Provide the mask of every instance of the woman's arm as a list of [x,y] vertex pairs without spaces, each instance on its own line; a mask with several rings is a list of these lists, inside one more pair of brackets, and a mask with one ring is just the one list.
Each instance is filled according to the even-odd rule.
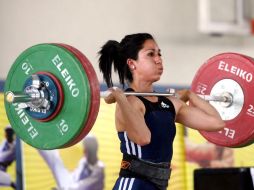
[[123,90],[117,89],[111,89],[112,93],[107,97],[105,99],[106,103],[112,103],[116,102],[117,103],[116,108],[116,125],[117,131],[126,131],[128,136],[130,140],[140,145],[144,145],[149,144],[151,139],[151,135],[150,131],[145,122],[144,118],[145,108],[143,104],[138,98],[134,96],[130,96],[126,97],[122,91]]
[[[178,122],[188,127],[199,130],[212,131],[217,131],[222,129],[225,127],[225,123],[221,118],[219,114],[215,108],[210,104],[206,101],[201,98],[197,95],[189,90],[180,90],[182,91],[178,91],[179,95],[179,99],[175,98],[173,99],[173,103],[174,103],[177,111],[176,120]],[[189,105],[188,105],[184,102],[189,102]]]

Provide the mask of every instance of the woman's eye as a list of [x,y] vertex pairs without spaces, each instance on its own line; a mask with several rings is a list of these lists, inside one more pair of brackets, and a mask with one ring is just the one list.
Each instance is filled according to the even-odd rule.
[[154,52],[149,52],[147,55],[151,57],[153,57],[157,55],[161,57],[162,55],[159,51],[158,53]]
[[148,52],[148,56],[154,56],[154,52],[150,52],[149,54]]

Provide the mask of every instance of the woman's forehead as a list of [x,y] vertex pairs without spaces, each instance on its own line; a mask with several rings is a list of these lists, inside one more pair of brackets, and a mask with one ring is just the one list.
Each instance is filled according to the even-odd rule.
[[154,40],[150,39],[148,40],[146,40],[143,45],[143,49],[158,49],[159,48],[157,44]]
[[143,50],[150,50],[148,49],[154,50],[158,50],[159,51],[160,50],[157,44],[154,40],[150,39],[148,40],[146,40],[143,45]]

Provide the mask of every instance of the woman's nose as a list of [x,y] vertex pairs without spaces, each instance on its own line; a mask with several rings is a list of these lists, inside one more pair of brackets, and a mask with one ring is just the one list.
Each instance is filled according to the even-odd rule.
[[160,56],[156,56],[155,59],[155,63],[158,64],[162,64],[162,58]]

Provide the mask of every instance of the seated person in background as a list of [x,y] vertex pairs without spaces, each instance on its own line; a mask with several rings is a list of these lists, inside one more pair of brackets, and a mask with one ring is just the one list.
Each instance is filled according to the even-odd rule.
[[74,171],[69,171],[65,167],[58,150],[38,150],[40,154],[44,159],[48,165],[55,179],[59,189],[84,190],[103,190],[104,184],[104,164],[99,160],[97,155],[98,147],[98,143],[96,137],[91,135],[89,135],[84,138],[83,142],[84,152],[84,156],[81,158],[77,167]]
[[10,127],[12,126],[7,126],[4,130],[5,134],[5,138],[0,145],[0,186],[10,186],[14,188],[15,188],[15,184],[11,179],[10,175],[7,172],[6,174],[8,166],[10,166],[16,158],[16,143],[14,130]]

